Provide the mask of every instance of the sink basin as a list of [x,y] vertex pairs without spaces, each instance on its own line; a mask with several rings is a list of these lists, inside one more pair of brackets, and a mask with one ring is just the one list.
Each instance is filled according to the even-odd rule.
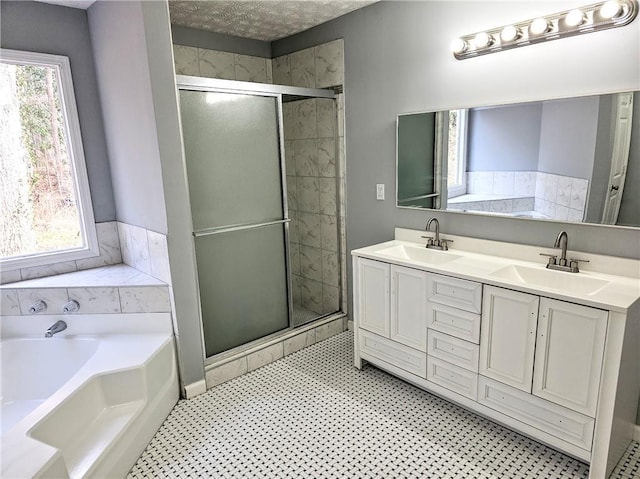
[[518,265],[511,265],[502,268],[489,275],[491,276],[500,279],[542,287],[568,293],[588,295],[596,293],[610,283],[603,279],[589,277],[582,273],[572,273],[550,270],[543,267],[538,268]]
[[404,260],[409,260],[438,265],[452,261],[461,257],[462,256],[446,251],[442,251],[430,249],[423,247],[416,247],[405,245],[396,245],[379,251],[377,253]]

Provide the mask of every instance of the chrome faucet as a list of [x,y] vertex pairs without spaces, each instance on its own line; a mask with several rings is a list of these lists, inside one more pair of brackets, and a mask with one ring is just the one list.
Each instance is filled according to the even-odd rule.
[[568,236],[566,231],[561,231],[558,235],[556,239],[554,244],[554,248],[561,248],[561,256],[559,260],[557,260],[557,264],[561,266],[566,266],[567,262],[566,255],[568,243]]
[[426,236],[421,236],[424,238],[429,238],[426,244],[426,248],[442,250],[444,251],[448,250],[448,243],[454,242],[452,240],[444,239],[440,239],[439,227],[439,223],[438,219],[434,217],[427,222],[425,230],[430,233],[431,229],[431,225],[435,222],[435,233],[434,237]]
[[50,338],[54,335],[66,329],[67,329],[67,325],[65,321],[60,320],[55,323],[46,331],[45,336],[46,338]]
[[578,262],[589,262],[589,260],[579,259],[573,258],[567,259],[568,236],[566,231],[561,231],[557,237],[554,244],[554,248],[561,248],[561,254],[560,259],[555,255],[540,253],[540,255],[549,257],[549,259],[546,268],[554,270],[576,273],[579,273]]

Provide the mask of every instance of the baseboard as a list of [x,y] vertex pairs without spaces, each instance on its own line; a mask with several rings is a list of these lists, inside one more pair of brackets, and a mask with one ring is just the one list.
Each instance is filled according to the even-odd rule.
[[186,399],[190,399],[206,392],[206,383],[204,379],[184,386],[184,396]]
[[635,425],[634,429],[633,440],[637,442],[640,442],[640,425]]

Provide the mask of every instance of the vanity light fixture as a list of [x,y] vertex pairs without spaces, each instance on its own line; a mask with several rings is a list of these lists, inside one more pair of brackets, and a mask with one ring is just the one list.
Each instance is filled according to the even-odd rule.
[[629,24],[636,18],[639,9],[638,0],[610,0],[560,12],[541,17],[458,37],[452,44],[451,48],[456,59],[460,60],[536,43],[623,26]]

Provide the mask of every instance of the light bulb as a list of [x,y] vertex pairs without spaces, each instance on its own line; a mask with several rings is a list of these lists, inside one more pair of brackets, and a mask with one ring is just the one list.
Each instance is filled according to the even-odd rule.
[[451,45],[451,49],[454,54],[460,54],[464,52],[468,49],[468,43],[464,40],[460,38],[458,38],[453,41]]
[[538,18],[533,20],[529,27],[531,34],[536,35],[540,35],[547,32],[549,29],[549,24],[547,20],[543,18]]
[[566,16],[564,20],[567,25],[573,27],[581,25],[584,21],[585,17],[583,12],[579,9],[574,9],[569,12]]
[[504,27],[500,35],[501,40],[504,42],[511,42],[517,39],[521,34],[520,30],[516,27],[511,25]]
[[616,0],[611,0],[604,3],[599,12],[601,17],[606,19],[610,19],[615,17],[619,15],[619,14],[622,9],[620,3]]
[[493,41],[493,39],[491,35],[485,32],[479,32],[474,38],[474,43],[477,49],[484,48],[485,48],[491,45]]

